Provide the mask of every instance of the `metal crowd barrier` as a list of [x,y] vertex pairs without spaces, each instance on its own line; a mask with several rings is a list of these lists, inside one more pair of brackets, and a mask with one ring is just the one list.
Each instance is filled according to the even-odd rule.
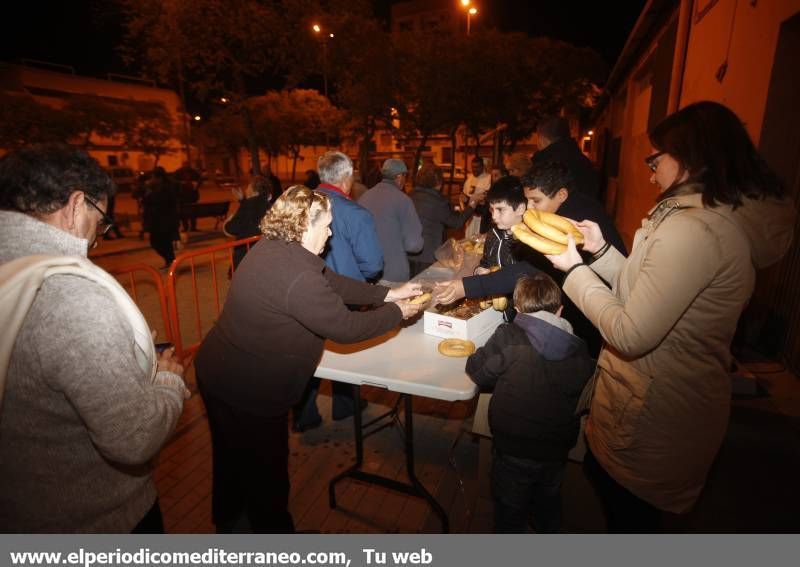
[[[161,275],[157,270],[147,264],[136,264],[109,271],[117,278],[144,314],[150,310],[143,307],[145,302],[153,299],[158,302],[164,333],[155,340],[173,342],[173,336],[171,330],[166,297]],[[141,289],[143,286],[137,276],[142,274],[148,276],[146,281],[154,286],[155,298],[145,289]],[[149,321],[150,326],[155,326],[155,321]]]
[[[227,292],[233,268],[233,251],[235,247],[243,245],[249,250],[252,245],[259,240],[260,235],[181,253],[170,266],[166,283],[166,302],[169,314],[168,323],[176,354],[182,358],[193,355],[199,347],[205,333],[217,319],[221,310],[221,291]],[[193,325],[185,324],[188,319],[193,320]],[[188,303],[186,297],[192,298]]]

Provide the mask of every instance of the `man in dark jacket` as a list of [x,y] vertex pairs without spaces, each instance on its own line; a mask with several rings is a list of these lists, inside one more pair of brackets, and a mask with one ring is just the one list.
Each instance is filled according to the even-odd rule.
[[[625,255],[627,250],[612,220],[608,216],[599,202],[573,190],[573,180],[565,165],[557,163],[546,163],[534,167],[530,173],[522,178],[522,183],[528,202],[528,207],[555,213],[574,220],[591,220],[599,224],[609,243]],[[542,254],[529,249],[531,253],[526,256],[525,261],[513,263],[493,273],[468,277],[439,284],[436,291],[437,300],[442,303],[450,303],[462,297],[479,298],[510,294],[520,276],[524,274],[534,274],[540,271],[547,273],[559,281],[563,277]],[[569,299],[565,298],[564,305],[565,317],[573,324],[576,335],[586,341],[591,355],[597,356],[603,343],[600,333]],[[587,264],[592,261],[591,255],[586,254],[584,259]]]
[[[261,234],[260,225],[262,219],[273,201],[270,197],[271,186],[268,180],[262,176],[254,176],[243,191],[237,188],[232,191],[239,202],[239,206],[236,212],[227,219],[223,226],[223,232],[237,240]],[[235,270],[248,251],[248,246],[242,245],[235,248],[233,254],[233,266]]]
[[423,250],[416,254],[409,255],[409,262],[412,277],[423,271],[435,262],[434,252],[441,246],[445,239],[445,228],[460,228],[472,216],[475,204],[474,199],[460,212],[453,209],[448,199],[440,193],[443,182],[443,175],[441,169],[433,164],[424,164],[417,173],[415,188],[410,195],[422,225],[422,231],[424,243]]
[[557,116],[550,116],[540,121],[537,128],[540,149],[533,155],[533,165],[537,166],[547,162],[559,162],[564,164],[570,172],[574,181],[574,190],[596,200],[600,198],[599,191],[599,177],[590,160],[582,153],[577,144],[571,137],[568,123],[565,119]]
[[[178,187],[178,194],[180,206],[184,208],[199,201],[199,188],[202,180],[198,171],[191,167],[188,161],[184,161],[182,167],[173,172],[172,176]],[[194,217],[190,217],[182,215],[182,227],[185,233],[190,230],[195,231],[197,219]]]
[[514,291],[514,302],[520,312],[513,323],[501,325],[483,347],[479,348],[467,361],[466,372],[478,386],[495,391],[489,406],[489,422],[493,437],[492,492],[494,503],[494,530],[499,533],[524,533],[528,516],[532,513],[537,533],[556,533],[560,526],[561,497],[560,491],[568,454],[576,442],[580,423],[575,411],[579,397],[595,366],[584,342],[573,334],[569,322],[561,318],[561,290],[547,274],[539,274],[520,278]]
[[270,193],[272,194],[272,201],[278,198],[283,192],[283,187],[279,178],[273,173],[269,164],[264,166],[262,176],[267,179],[271,187]]
[[149,183],[149,190],[143,201],[144,214],[143,223],[150,235],[150,246],[165,260],[164,269],[169,268],[175,257],[172,243],[179,238],[179,218],[177,189],[161,166],[154,168],[152,178]]

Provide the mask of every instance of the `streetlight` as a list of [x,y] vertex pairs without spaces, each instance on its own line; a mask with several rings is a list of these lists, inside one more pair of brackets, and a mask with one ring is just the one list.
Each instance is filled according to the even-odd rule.
[[[328,98],[328,90],[327,69],[328,65],[327,60],[328,59],[327,52],[327,46],[328,40],[334,38],[334,34],[330,33],[324,34],[320,25],[314,24],[312,28],[315,34],[317,34],[322,45],[323,63],[323,75],[324,95],[327,100]],[[326,141],[326,148],[330,148],[329,138],[329,134],[326,127],[325,137]]]
[[467,13],[467,35],[471,34],[470,33],[471,27],[471,17],[477,14],[478,10],[474,6],[470,6],[471,4],[471,0],[460,0],[460,5],[461,3],[462,8],[466,9]]
[[326,98],[328,98],[327,77],[327,42],[329,38],[334,38],[334,34],[330,33],[326,35],[322,34],[322,29],[317,23],[312,26],[313,31],[317,34],[321,42],[323,50],[323,72],[324,94]]

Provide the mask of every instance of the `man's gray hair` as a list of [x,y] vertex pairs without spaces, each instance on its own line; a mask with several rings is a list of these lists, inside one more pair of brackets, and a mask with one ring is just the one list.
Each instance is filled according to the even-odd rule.
[[318,172],[321,182],[327,183],[338,186],[349,176],[353,174],[353,163],[347,155],[339,151],[329,151],[322,155],[318,161]]

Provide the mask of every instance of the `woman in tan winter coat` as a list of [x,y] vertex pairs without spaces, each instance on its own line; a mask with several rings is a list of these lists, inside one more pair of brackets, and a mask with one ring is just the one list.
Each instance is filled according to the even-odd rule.
[[595,254],[591,264],[584,264],[571,239],[566,253],[549,257],[556,267],[566,272],[563,290],[598,328],[607,344],[600,355],[586,432],[589,447],[584,466],[604,505],[610,532],[660,532],[662,512],[684,513],[697,501],[713,460],[725,436],[730,408],[730,346],[738,319],[753,290],[756,270],[779,260],[791,243],[794,211],[782,198],[782,186],[756,151],[742,123],[732,111],[717,103],[700,101],[666,118],[649,134],[654,151],[645,161],[653,173],[650,180],[661,190],[657,203],[635,235],[632,252],[627,259],[605,242],[597,224],[586,220],[576,224],[585,236],[584,250]]

